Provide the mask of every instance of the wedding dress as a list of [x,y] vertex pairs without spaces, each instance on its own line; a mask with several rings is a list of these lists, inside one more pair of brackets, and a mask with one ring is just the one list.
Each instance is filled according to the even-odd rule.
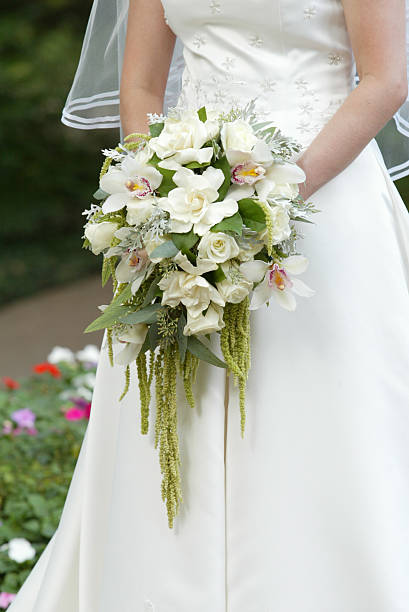
[[[160,495],[160,472],[152,425],[148,436],[141,436],[136,375],[126,398],[117,402],[123,387],[123,367],[111,367],[103,343],[89,423],[57,530],[9,609],[15,612],[409,612],[409,216],[385,166],[374,139],[349,166],[309,198],[321,212],[314,217],[315,224],[304,227],[303,251],[311,262],[304,280],[317,291],[313,298],[300,302],[294,314],[272,304],[252,313],[252,365],[248,384],[246,432],[241,439],[237,391],[231,381],[225,387],[225,372],[201,362],[195,392],[199,403],[193,411],[180,394],[179,417],[184,503],[171,531]],[[179,105],[197,107],[203,103],[224,108],[256,98],[258,110],[306,147],[354,88],[354,61],[340,0],[201,0],[164,0],[165,18],[184,43],[186,65]]]

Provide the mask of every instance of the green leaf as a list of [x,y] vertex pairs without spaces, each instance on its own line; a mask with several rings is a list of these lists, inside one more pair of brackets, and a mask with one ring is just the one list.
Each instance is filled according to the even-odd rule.
[[109,258],[104,258],[102,268],[101,281],[102,279],[102,287],[104,287],[109,279],[111,275],[111,268]]
[[186,353],[188,338],[183,332],[183,330],[186,324],[186,318],[183,312],[178,320],[177,333],[177,338],[180,356],[181,362],[184,363]]
[[250,229],[257,231],[261,231],[266,227],[265,216],[263,211],[257,203],[253,199],[249,198],[245,198],[238,201],[239,210],[243,220],[244,224]]
[[207,280],[213,284],[217,283],[215,282],[220,282],[226,278],[226,276],[223,271],[220,265],[216,270],[209,271],[205,276],[207,277]]
[[158,163],[162,161],[156,153],[153,154],[153,155],[147,163],[156,167],[158,166]]
[[195,336],[188,336],[187,349],[194,355],[200,359],[218,367],[223,368],[227,368],[227,364],[221,360],[207,347]]
[[108,193],[103,190],[99,188],[94,192],[93,196],[95,199],[100,200],[106,199],[109,195]]
[[176,171],[168,169],[162,168],[158,166],[157,169],[162,175],[163,177],[161,184],[155,191],[162,197],[166,197],[170,191],[177,187],[173,180],[173,176]]
[[156,321],[149,326],[148,333],[149,347],[153,352],[159,343],[159,336],[158,325]]
[[295,221],[303,222],[316,225],[315,224],[313,221],[312,221],[303,217],[296,216],[291,219]]
[[243,220],[239,212],[236,212],[233,216],[227,217],[217,224],[211,227],[209,231],[216,232],[225,232],[230,231],[240,235],[242,234],[243,224]]
[[190,249],[195,245],[199,238],[192,229],[189,233],[172,233],[170,234],[172,241],[179,251],[185,252]]
[[206,122],[207,120],[207,115],[205,106],[202,106],[197,112],[199,118],[202,122]]
[[164,127],[164,123],[162,123],[156,122],[158,123],[153,123],[149,125],[149,130],[150,134],[152,137],[156,137],[159,136],[162,131]]
[[130,298],[132,294],[130,284],[128,284],[123,291],[114,298],[111,303],[103,312],[102,314],[89,325],[85,328],[84,333],[88,333],[100,330],[110,326],[114,323],[117,322],[122,315],[126,314],[130,307],[122,304]]
[[155,297],[162,294],[162,292],[158,287],[158,283],[160,279],[158,275],[152,282],[145,296],[145,298],[142,304],[142,308],[146,307],[147,306],[152,302]]
[[143,323],[151,324],[156,322],[157,318],[157,313],[162,307],[161,303],[156,303],[148,306],[137,311],[122,317],[119,320],[124,323],[130,324]]
[[191,169],[195,169],[202,168],[209,166],[211,162],[205,162],[201,163],[194,161],[193,162],[189,162],[189,163],[184,165],[184,167]]
[[229,189],[231,182],[231,168],[226,156],[225,155],[220,158],[214,162],[213,167],[217,168],[222,170],[225,177],[225,179],[218,191],[219,196],[217,201],[223,201]]
[[172,240],[168,240],[157,247],[149,254],[150,259],[155,258],[169,258],[173,257],[177,254],[179,250]]

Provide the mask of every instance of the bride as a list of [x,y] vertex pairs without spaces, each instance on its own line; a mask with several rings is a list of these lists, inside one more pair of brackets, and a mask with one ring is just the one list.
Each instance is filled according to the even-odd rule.
[[[321,211],[304,232],[303,251],[311,261],[306,280],[317,292],[293,314],[270,306],[252,313],[252,365],[248,382],[246,435],[240,436],[237,390],[219,369],[201,363],[195,391],[199,403],[193,412],[181,398],[178,404],[184,502],[173,529],[169,529],[159,493],[160,476],[152,431],[141,436],[137,386],[134,382],[121,404],[117,401],[123,386],[123,367],[111,367],[103,342],[90,419],[58,528],[9,609],[13,612],[409,612],[409,216],[392,180],[409,173],[407,85],[405,41],[405,4],[403,0],[162,0],[122,0],[94,1],[79,68],[63,114],[63,122],[76,128],[121,127],[121,136],[147,131],[147,113],[161,113],[165,105],[196,108],[204,104],[223,109],[255,99],[259,114],[299,141],[303,148],[295,161],[307,174],[300,192]],[[380,131],[383,144],[382,153],[374,138]]]

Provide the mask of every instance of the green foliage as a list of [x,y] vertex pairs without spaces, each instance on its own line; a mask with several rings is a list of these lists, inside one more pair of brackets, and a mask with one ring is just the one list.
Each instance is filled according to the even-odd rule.
[[30,435],[24,430],[16,434],[17,423],[14,423],[13,433],[0,432],[0,513],[2,521],[0,525],[0,548],[14,538],[26,538],[37,551],[34,559],[19,563],[11,559],[5,549],[0,551],[0,591],[16,593],[47,544],[58,525],[66,496],[88,421],[85,417],[78,420],[67,420],[64,413],[73,406],[72,402],[62,399],[61,394],[76,396],[76,378],[90,372],[79,361],[74,364],[58,364],[62,376],[56,379],[49,373],[35,374],[20,380],[20,386],[17,390],[0,389],[0,426],[11,425],[11,415],[16,410],[28,408],[36,415],[35,426],[38,434]]
[[253,199],[249,198],[244,198],[238,202],[240,214],[245,225],[250,229],[260,232],[266,227],[265,216],[263,211],[257,203]]

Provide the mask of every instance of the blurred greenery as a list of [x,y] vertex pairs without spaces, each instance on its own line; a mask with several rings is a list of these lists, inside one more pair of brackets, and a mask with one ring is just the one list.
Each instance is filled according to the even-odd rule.
[[[59,362],[53,374],[47,371],[22,378],[17,381],[5,378],[0,388],[0,592],[16,593],[38,559],[57,527],[88,422],[89,411],[84,408],[78,410],[78,406],[86,406],[90,409],[90,399],[95,377],[95,365],[77,360],[72,363]],[[9,557],[7,547],[9,541],[15,538],[25,538],[36,550],[35,557],[21,562]],[[26,409],[30,410],[35,418],[33,430],[18,426],[19,420],[14,412]],[[84,385],[89,396],[84,399]]]
[[[0,233],[0,304],[34,292],[44,287],[73,280],[100,269],[100,261],[81,248],[83,218],[80,213],[89,205],[102,159],[97,153],[102,148],[116,144],[119,134],[118,130],[75,130],[60,123],[60,115],[77,65],[82,41],[92,2],[80,0],[43,0],[39,2],[16,0],[3,13],[0,22],[0,110],[1,182],[3,193]],[[406,202],[409,202],[409,180],[396,182]]]
[[82,131],[64,126],[60,121],[61,112],[77,65],[83,37],[92,2],[80,0],[44,0],[40,3],[33,3],[26,0],[15,0],[2,15],[0,22],[0,111],[1,181],[3,193],[0,233],[0,303],[32,293],[41,288],[75,279],[100,268],[100,261],[81,248],[84,218],[80,214],[90,203],[102,157],[98,152],[102,147],[115,145],[119,136],[119,130]]

